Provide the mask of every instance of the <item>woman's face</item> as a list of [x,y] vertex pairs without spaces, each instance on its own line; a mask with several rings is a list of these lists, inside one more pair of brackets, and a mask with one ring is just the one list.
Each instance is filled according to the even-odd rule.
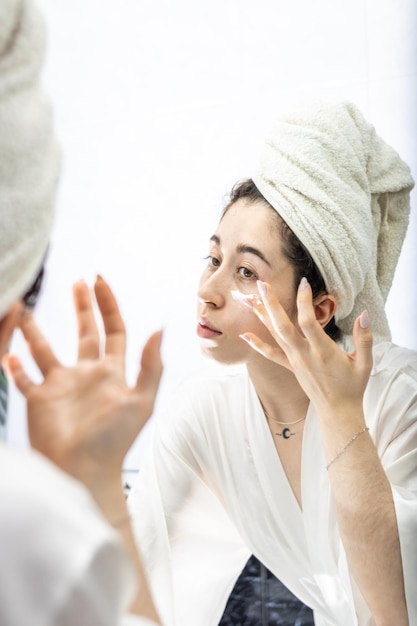
[[249,331],[254,333],[264,340],[275,344],[268,330],[258,319],[253,311],[241,303],[234,300],[231,294],[231,290],[238,290],[245,294],[258,294],[256,279],[268,282],[290,317],[294,319],[296,311],[296,296],[294,288],[294,270],[290,263],[282,254],[278,217],[263,201],[251,202],[244,198],[235,202],[227,211],[210,241],[207,264],[200,281],[198,293],[198,320],[197,333],[200,338],[203,353],[223,363],[237,363],[262,358],[239,337],[241,333]]

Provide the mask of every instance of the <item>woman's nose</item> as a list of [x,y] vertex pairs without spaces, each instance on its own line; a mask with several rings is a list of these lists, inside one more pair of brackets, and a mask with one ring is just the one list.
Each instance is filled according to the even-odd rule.
[[224,280],[221,276],[218,269],[216,272],[207,277],[203,274],[202,278],[201,278],[198,290],[198,300],[200,304],[204,304],[219,308],[224,305],[227,288]]

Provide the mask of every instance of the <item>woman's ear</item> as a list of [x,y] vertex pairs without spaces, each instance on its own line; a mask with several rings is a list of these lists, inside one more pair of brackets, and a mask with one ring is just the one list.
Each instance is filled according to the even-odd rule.
[[327,325],[330,320],[334,317],[337,307],[336,299],[332,295],[326,294],[322,294],[313,299],[313,304],[315,315],[317,320],[323,328]]
[[0,359],[7,353],[14,331],[19,324],[23,308],[22,302],[18,300],[0,321]]

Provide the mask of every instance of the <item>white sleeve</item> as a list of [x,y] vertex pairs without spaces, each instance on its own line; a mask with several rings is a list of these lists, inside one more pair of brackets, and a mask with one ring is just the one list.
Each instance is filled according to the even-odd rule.
[[120,546],[114,541],[104,539],[95,544],[91,543],[91,548],[86,547],[85,552],[86,562],[80,562],[79,567],[72,567],[72,572],[68,571],[68,577],[63,576],[62,580],[66,586],[66,591],[62,599],[54,608],[56,612],[50,624],[54,626],[89,626],[93,624],[99,626],[118,626],[126,609],[127,594],[125,587],[129,588],[129,581],[125,558]]
[[375,428],[375,437],[382,464],[390,482],[396,511],[402,558],[406,595],[410,624],[417,624],[417,595],[415,591],[417,576],[417,407],[417,357],[414,352],[394,347],[385,359],[391,358],[392,362],[374,376],[378,384],[368,401],[367,411],[378,413],[379,418]]
[[[406,595],[410,624],[417,624],[417,595],[415,591],[417,577],[417,443],[417,402],[409,411],[414,413],[416,421],[403,431],[390,445],[382,459],[391,486],[397,519],[402,559]],[[388,456],[390,460],[389,465],[385,465]]]
[[232,586],[248,557],[248,551],[220,501],[205,482],[207,477],[203,472],[206,443],[200,413],[205,407],[199,387],[181,387],[170,400],[169,407],[159,415],[145,462],[142,466],[129,494],[128,502],[137,543],[143,557],[155,603],[164,626],[192,626],[218,623],[226,603],[225,590]]
[[0,623],[15,626],[26,624],[34,626],[114,626],[118,624],[134,593],[136,581],[133,568],[118,535],[105,521],[86,490],[80,484],[63,473],[41,456],[31,452],[23,454],[0,446]]

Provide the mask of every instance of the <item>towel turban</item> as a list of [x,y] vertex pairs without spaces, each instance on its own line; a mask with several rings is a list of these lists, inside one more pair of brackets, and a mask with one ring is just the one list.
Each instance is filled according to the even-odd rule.
[[36,7],[30,0],[1,0],[0,5],[0,319],[31,285],[41,267],[48,244],[52,227],[55,195],[59,166],[59,150],[53,134],[51,109],[50,104],[40,85],[40,73],[43,60],[45,37],[44,23]]
[[390,332],[384,308],[408,225],[410,206],[410,192],[414,183],[409,167],[402,161],[397,152],[380,138],[355,105],[349,102],[333,103],[312,101],[295,108],[291,114],[282,117],[276,127],[266,139],[258,168],[252,179],[261,193],[293,231],[312,256],[322,275],[329,293],[335,296],[337,302],[336,323],[346,335],[351,335],[354,321],[365,308],[369,313],[375,341],[390,340]]

